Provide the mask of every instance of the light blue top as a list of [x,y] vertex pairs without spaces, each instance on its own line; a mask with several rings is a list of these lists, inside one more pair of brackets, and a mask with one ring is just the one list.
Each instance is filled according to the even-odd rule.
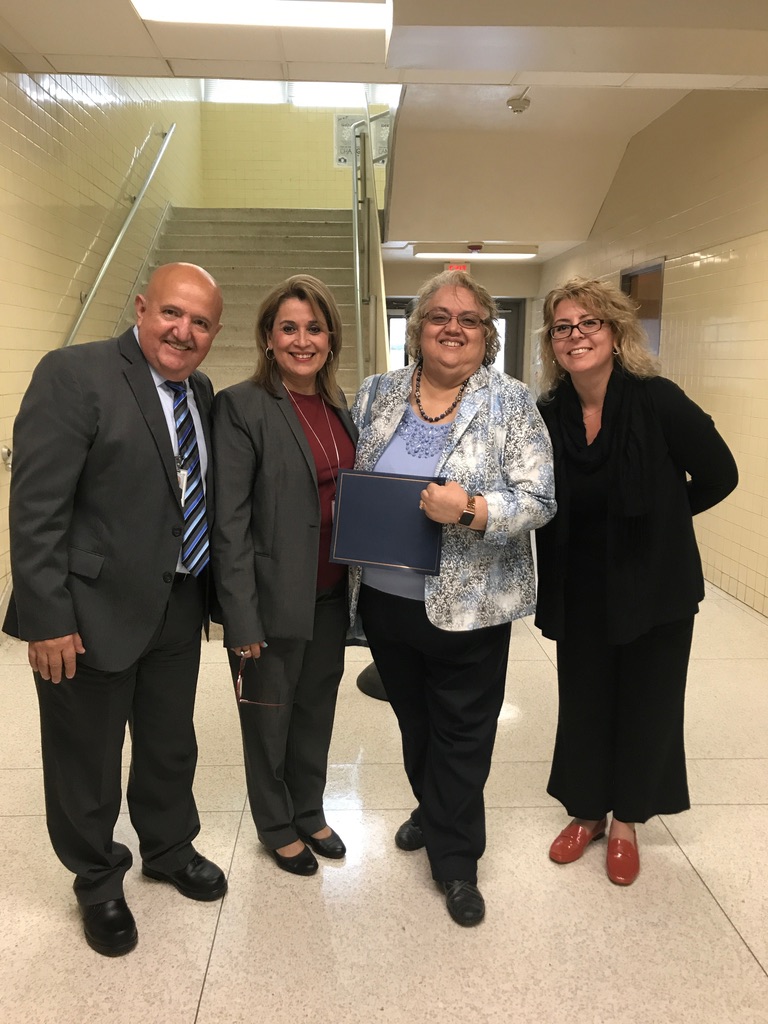
[[[409,404],[395,433],[375,465],[375,472],[417,476],[436,476],[435,470],[450,430],[451,423],[430,424],[419,419]],[[409,569],[365,567],[363,571],[363,583],[379,591],[413,600],[424,601],[424,574]]]

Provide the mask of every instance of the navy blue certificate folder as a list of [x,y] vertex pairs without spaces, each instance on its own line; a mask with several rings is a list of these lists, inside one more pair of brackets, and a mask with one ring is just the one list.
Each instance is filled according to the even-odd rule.
[[330,561],[335,563],[407,568],[429,575],[439,574],[442,539],[442,526],[428,518],[419,507],[421,491],[431,482],[442,482],[432,477],[418,477],[342,469],[338,479]]

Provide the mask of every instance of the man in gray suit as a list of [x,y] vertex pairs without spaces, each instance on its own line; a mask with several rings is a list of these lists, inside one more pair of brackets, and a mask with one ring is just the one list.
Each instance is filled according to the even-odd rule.
[[208,529],[212,519],[209,418],[213,386],[198,369],[219,330],[222,301],[218,286],[205,270],[187,263],[160,266],[135,302],[137,326],[117,338],[53,351],[39,362],[15,423],[10,515],[13,598],[4,629],[29,642],[28,655],[35,676],[40,712],[47,825],[55,853],[72,872],[87,943],[98,952],[113,957],[129,952],[137,943],[136,924],[123,896],[123,878],[133,862],[130,850],[112,837],[121,802],[121,755],[127,722],[133,751],[126,797],[146,876],[168,882],[189,899],[214,900],[226,893],[223,871],[197,853],[191,843],[201,828],[192,791],[197,754],[193,717],[202,624],[208,613]]

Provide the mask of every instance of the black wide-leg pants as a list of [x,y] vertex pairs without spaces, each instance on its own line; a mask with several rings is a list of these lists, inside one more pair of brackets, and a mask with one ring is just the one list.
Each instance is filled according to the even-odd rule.
[[[345,585],[317,595],[312,641],[268,637],[268,645],[257,659],[248,659],[243,678],[242,697],[253,702],[239,705],[249,803],[260,841],[269,849],[277,849],[296,841],[299,831],[310,835],[326,827],[323,801],[338,689],[343,673],[348,611]],[[237,677],[241,658],[228,651],[233,679]]]
[[547,792],[563,804],[571,816],[597,821],[611,811],[619,821],[643,823],[656,814],[674,814],[690,808],[684,749],[684,698],[693,627],[693,618],[658,626],[629,644],[612,646],[584,629],[575,629],[557,644],[559,711],[553,762]]
[[401,730],[404,766],[419,807],[411,816],[422,827],[433,876],[438,882],[459,879],[477,882],[477,864],[485,849],[486,838],[483,790],[489,774],[498,718],[503,702],[511,624],[506,624],[469,631],[453,632],[436,628],[427,618],[424,603],[391,595],[363,586],[360,597],[360,610],[366,637]]
[[198,755],[193,720],[204,600],[203,585],[192,577],[177,577],[161,622],[140,659],[122,671],[111,673],[88,668],[79,658],[75,678],[55,684],[35,674],[40,713],[44,783],[48,831],[57,857],[76,875],[74,887],[79,903],[89,905],[123,897],[123,878],[133,862],[130,850],[112,838],[121,803],[121,761],[127,723],[131,732],[132,756],[127,795],[130,817],[138,835],[142,860],[160,871],[171,872],[185,866],[195,853],[191,845],[200,828],[192,787]]

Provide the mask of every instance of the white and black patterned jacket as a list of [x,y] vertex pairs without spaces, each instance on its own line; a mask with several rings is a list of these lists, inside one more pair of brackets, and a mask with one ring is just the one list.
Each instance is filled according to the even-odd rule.
[[[492,368],[481,366],[470,379],[434,474],[456,481],[470,494],[483,494],[488,504],[488,524],[482,532],[451,524],[444,526],[440,575],[425,579],[425,607],[431,623],[444,630],[459,631],[497,625],[532,613],[536,591],[529,533],[551,520],[556,511],[550,438],[526,385]],[[398,427],[408,405],[414,365],[381,376],[366,427],[362,428],[373,376],[363,381],[351,413],[361,432],[357,448],[356,469],[372,470]],[[351,574],[351,614],[354,621],[361,576],[360,567],[353,567]]]

